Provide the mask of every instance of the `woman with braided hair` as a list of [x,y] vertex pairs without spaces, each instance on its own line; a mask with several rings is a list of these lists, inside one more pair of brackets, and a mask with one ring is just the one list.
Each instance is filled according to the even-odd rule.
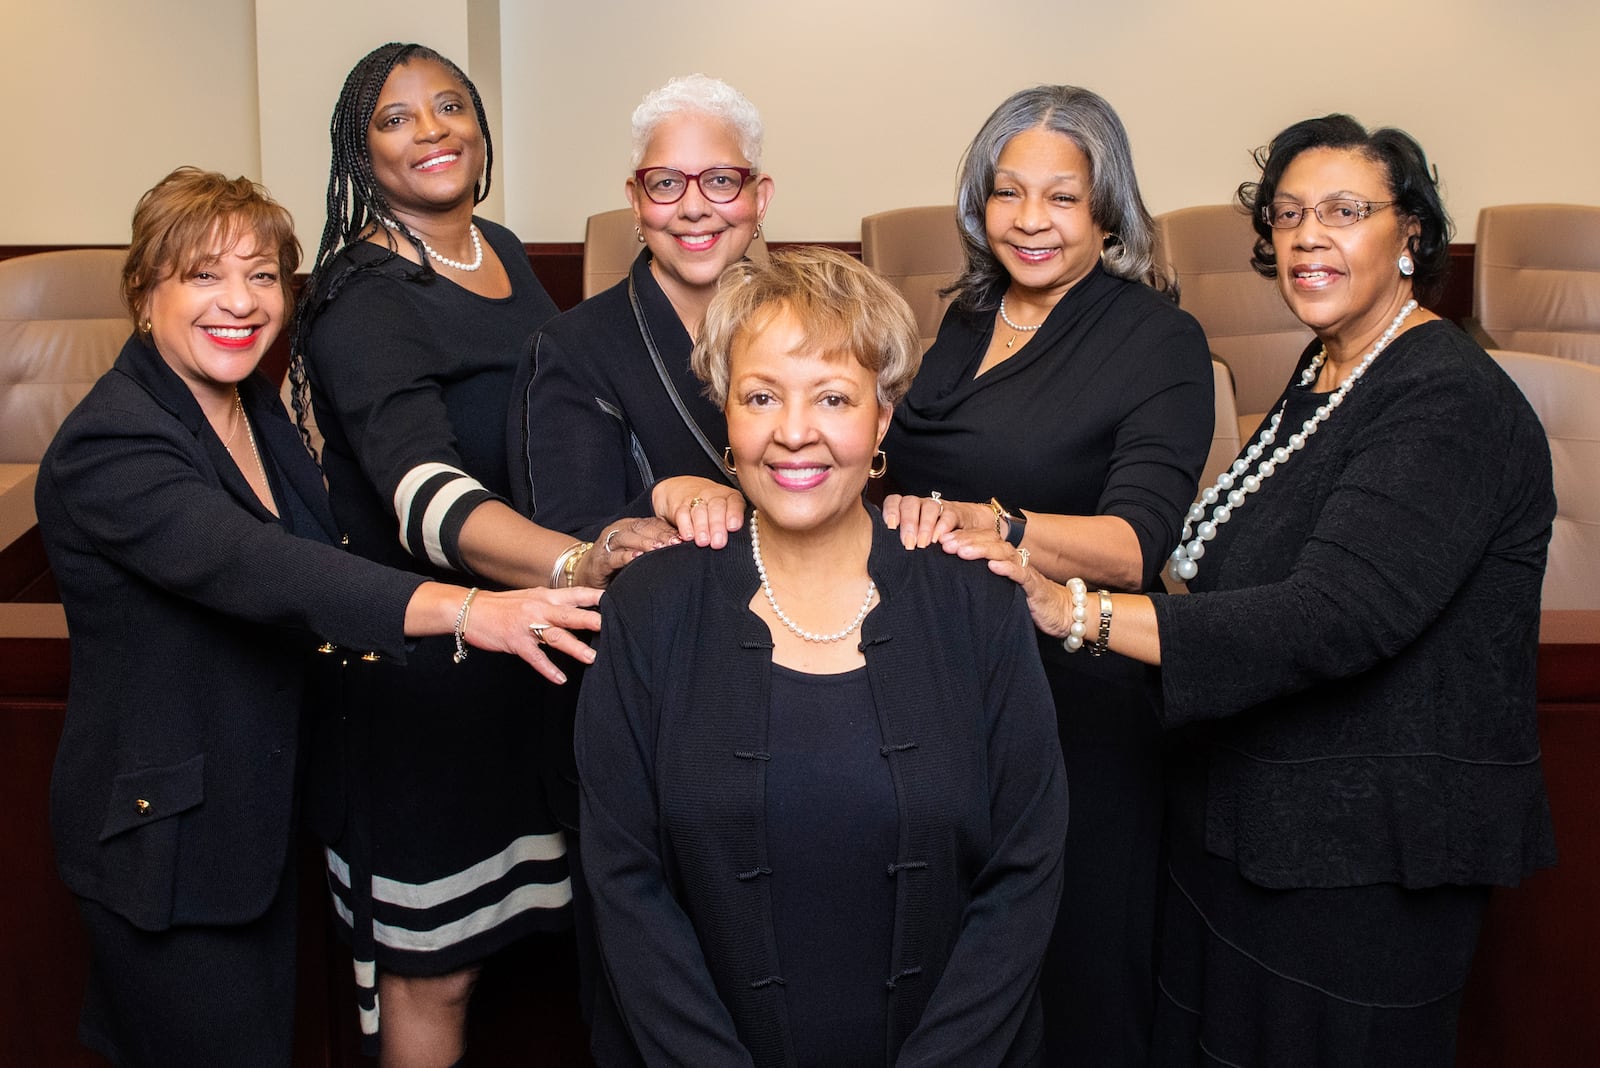
[[[432,577],[469,573],[478,581],[510,586],[601,586],[639,551],[676,540],[672,527],[655,518],[625,519],[589,543],[535,525],[506,505],[505,401],[518,357],[555,307],[537,280],[514,233],[472,214],[489,190],[492,144],[478,92],[459,66],[417,44],[386,44],[363,58],[349,74],[333,113],[328,213],[294,347],[295,406],[303,427],[310,407],[325,441],[321,457],[335,514],[355,553]],[[565,843],[545,792],[550,745],[539,680],[511,657],[483,655],[455,663],[449,642],[422,641],[403,667],[383,661],[360,673],[362,689],[339,733],[317,746],[332,772],[313,782],[313,811],[342,815],[322,822],[335,914],[354,952],[364,1038],[386,1065],[448,1065],[462,1056],[466,1007],[481,961],[522,936],[566,928],[571,897]],[[629,548],[603,540],[617,529],[627,531]]]

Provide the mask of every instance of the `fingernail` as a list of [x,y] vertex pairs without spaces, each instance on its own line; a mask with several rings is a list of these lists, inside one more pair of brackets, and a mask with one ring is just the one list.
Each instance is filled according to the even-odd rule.
[[556,681],[560,684],[565,684],[568,680],[568,679],[565,673],[558,671]]

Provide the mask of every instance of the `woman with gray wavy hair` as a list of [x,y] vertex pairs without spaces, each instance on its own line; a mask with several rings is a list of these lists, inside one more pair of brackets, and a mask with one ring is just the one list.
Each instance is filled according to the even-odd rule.
[[[907,547],[1007,542],[1043,575],[1062,578],[1088,571],[1100,586],[1132,592],[1152,588],[1176,539],[1210,443],[1214,423],[1208,345],[1196,321],[1175,306],[1175,287],[1151,264],[1152,226],[1135,178],[1127,134],[1113,109],[1095,92],[1072,86],[1039,86],[1013,94],[987,120],[963,157],[957,210],[967,261],[952,305],[885,442],[897,494],[885,498],[885,514]],[[1162,808],[1159,733],[1141,667],[1111,658],[1068,658],[1058,641],[1040,639],[1040,648],[1053,691],[1075,813],[1066,841],[1067,884],[1043,976],[1048,1063],[1144,1064],[1154,1000],[1152,965]]]

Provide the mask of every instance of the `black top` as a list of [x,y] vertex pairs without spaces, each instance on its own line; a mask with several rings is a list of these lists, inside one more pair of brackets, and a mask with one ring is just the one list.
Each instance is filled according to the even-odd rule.
[[[1329,887],[1391,882],[1414,888],[1444,884],[1511,884],[1554,857],[1535,720],[1535,679],[1540,591],[1555,505],[1547,440],[1525,397],[1488,355],[1452,324],[1433,320],[1399,335],[1310,440],[1234,512],[1200,560],[1192,597],[1156,597],[1167,727],[1192,725],[1187,742],[1210,745],[1207,849],[1235,861],[1246,879],[1267,887]],[[1292,385],[1281,440],[1298,427],[1323,397]]]
[[[630,564],[607,591],[596,662],[585,674],[578,721],[584,859],[603,959],[631,1038],[649,1064],[792,1064],[795,1031],[830,1023],[790,1018],[773,928],[771,882],[783,868],[764,827],[769,767],[784,756],[771,747],[772,632],[748,607],[759,586],[746,525],[718,552],[686,544],[655,551]],[[895,902],[892,955],[882,982],[887,998],[887,1060],[974,1066],[1035,1063],[1043,1025],[1036,984],[1059,894],[1068,801],[1052,707],[1020,591],[973,564],[937,551],[907,552],[876,516],[868,568],[882,597],[860,630],[872,707],[884,741],[878,753],[893,784],[897,838],[894,863],[883,869]],[[853,922],[829,933],[853,941]]]
[[774,868],[771,880],[773,928],[790,1020],[820,1022],[792,1029],[797,1065],[860,1068],[884,1065],[888,998],[883,979],[889,974],[895,921],[895,884],[884,875],[897,856],[899,831],[892,780],[880,751],[883,741],[865,668],[836,675],[808,675],[774,664],[772,682],[766,808],[767,841]]
[[239,383],[240,395],[284,521],[264,508],[186,386],[147,342],[135,337],[65,421],[40,463],[36,493],[39,524],[71,630],[72,684],[51,786],[52,827],[61,875],[69,887],[149,931],[182,924],[238,924],[260,917],[277,891],[289,856],[299,737],[315,635],[403,659],[405,607],[421,580],[354,557],[328,544],[338,536],[315,469],[271,384],[258,375]]
[[636,259],[626,279],[547,323],[519,369],[511,405],[513,482],[511,496],[514,507],[549,528],[592,539],[607,523],[623,515],[651,515],[648,493],[658,479],[691,474],[732,484],[719,459],[728,441],[722,413],[704,396],[704,387],[688,368],[692,343],[672,305],[653,277],[647,249]]
[[1214,426],[1213,378],[1205,335],[1192,317],[1149,287],[1110,276],[1097,266],[1056,304],[1040,329],[1021,351],[974,378],[991,338],[993,312],[971,313],[952,305],[905,401],[897,407],[885,442],[891,482],[902,491],[925,496],[934,489],[953,500],[986,501],[994,497],[1013,510],[1071,515],[1115,515],[1127,521],[1136,533],[1144,558],[1144,587],[1152,586],[1176,540],[1210,446]]
[[521,242],[505,227],[473,219],[507,270],[512,295],[498,299],[476,295],[441,275],[423,276],[419,267],[377,244],[360,240],[341,249],[309,313],[314,316],[305,357],[318,424],[326,440],[323,463],[335,512],[351,537],[351,548],[365,556],[449,580],[452,571],[463,571],[456,542],[467,515],[480,503],[509,493],[503,415],[518,356],[556,308],[532,272]]

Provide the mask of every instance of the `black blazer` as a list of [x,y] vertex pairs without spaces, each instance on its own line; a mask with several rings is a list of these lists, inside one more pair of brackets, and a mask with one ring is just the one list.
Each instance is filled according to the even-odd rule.
[[351,647],[402,657],[404,608],[423,577],[396,572],[342,552],[319,475],[269,382],[257,375],[239,385],[284,522],[262,507],[186,386],[151,346],[135,336],[66,421],[42,460],[35,494],[39,524],[67,614],[71,643],[71,687],[51,788],[52,825],[59,869],[70,889],[153,931],[179,924],[243,924],[261,915],[273,898],[288,859],[306,672],[318,634]]

